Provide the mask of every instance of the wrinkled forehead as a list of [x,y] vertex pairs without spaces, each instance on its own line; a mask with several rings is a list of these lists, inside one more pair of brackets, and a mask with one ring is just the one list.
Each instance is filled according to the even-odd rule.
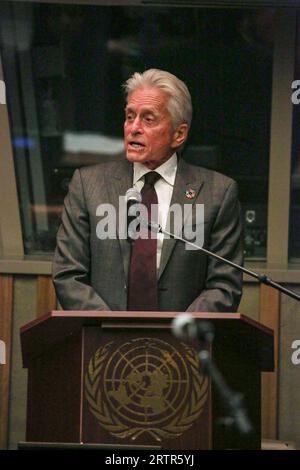
[[159,88],[151,87],[142,87],[134,90],[128,95],[127,100],[126,109],[147,108],[155,110],[160,110],[167,107],[169,99],[169,95],[165,92]]

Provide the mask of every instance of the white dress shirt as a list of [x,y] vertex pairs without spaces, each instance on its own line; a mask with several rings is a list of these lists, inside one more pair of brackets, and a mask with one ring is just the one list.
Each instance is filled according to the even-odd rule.
[[[164,230],[165,229],[170,205],[174,186],[177,169],[177,156],[175,152],[166,162],[154,170],[150,170],[144,165],[140,163],[134,163],[133,183],[133,187],[140,192],[144,185],[145,181],[144,175],[151,171],[155,171],[161,175],[161,178],[154,184],[158,199],[158,222]],[[164,236],[160,232],[157,236],[157,269],[159,269]]]

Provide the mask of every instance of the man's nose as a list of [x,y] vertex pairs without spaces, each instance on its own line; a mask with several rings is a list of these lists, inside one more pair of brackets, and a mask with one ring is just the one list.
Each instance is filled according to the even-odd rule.
[[141,120],[140,119],[137,115],[136,117],[132,123],[131,126],[131,133],[135,134],[138,133],[142,132]]

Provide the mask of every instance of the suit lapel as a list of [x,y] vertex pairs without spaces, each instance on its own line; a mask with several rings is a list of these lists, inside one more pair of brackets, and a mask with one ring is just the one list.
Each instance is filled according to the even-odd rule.
[[125,278],[126,280],[129,267],[130,257],[130,242],[125,238],[124,240],[124,234],[120,234],[119,219],[119,196],[125,196],[126,191],[132,186],[133,182],[133,166],[125,160],[123,161],[117,164],[114,173],[109,175],[108,184],[107,188],[110,202],[117,210],[117,218],[116,223],[117,235],[119,240],[123,263]]
[[[178,203],[181,207],[182,213],[184,216],[184,205],[189,204],[194,205],[201,188],[204,183],[204,179],[195,178],[195,174],[192,169],[184,160],[180,159],[178,162],[177,172],[171,201],[171,206]],[[163,244],[158,278],[160,278],[165,268],[175,246],[178,241],[170,238],[168,239],[165,238]],[[182,230],[184,222],[182,219],[182,224],[176,228],[175,235],[182,236]],[[169,211],[167,226],[168,228],[170,225],[170,213]]]

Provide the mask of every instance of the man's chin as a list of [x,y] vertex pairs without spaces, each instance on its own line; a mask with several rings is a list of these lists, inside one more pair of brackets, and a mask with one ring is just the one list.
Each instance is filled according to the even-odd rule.
[[136,153],[127,152],[126,155],[127,160],[131,162],[135,162],[144,163],[146,160],[145,156],[141,155],[140,155]]

